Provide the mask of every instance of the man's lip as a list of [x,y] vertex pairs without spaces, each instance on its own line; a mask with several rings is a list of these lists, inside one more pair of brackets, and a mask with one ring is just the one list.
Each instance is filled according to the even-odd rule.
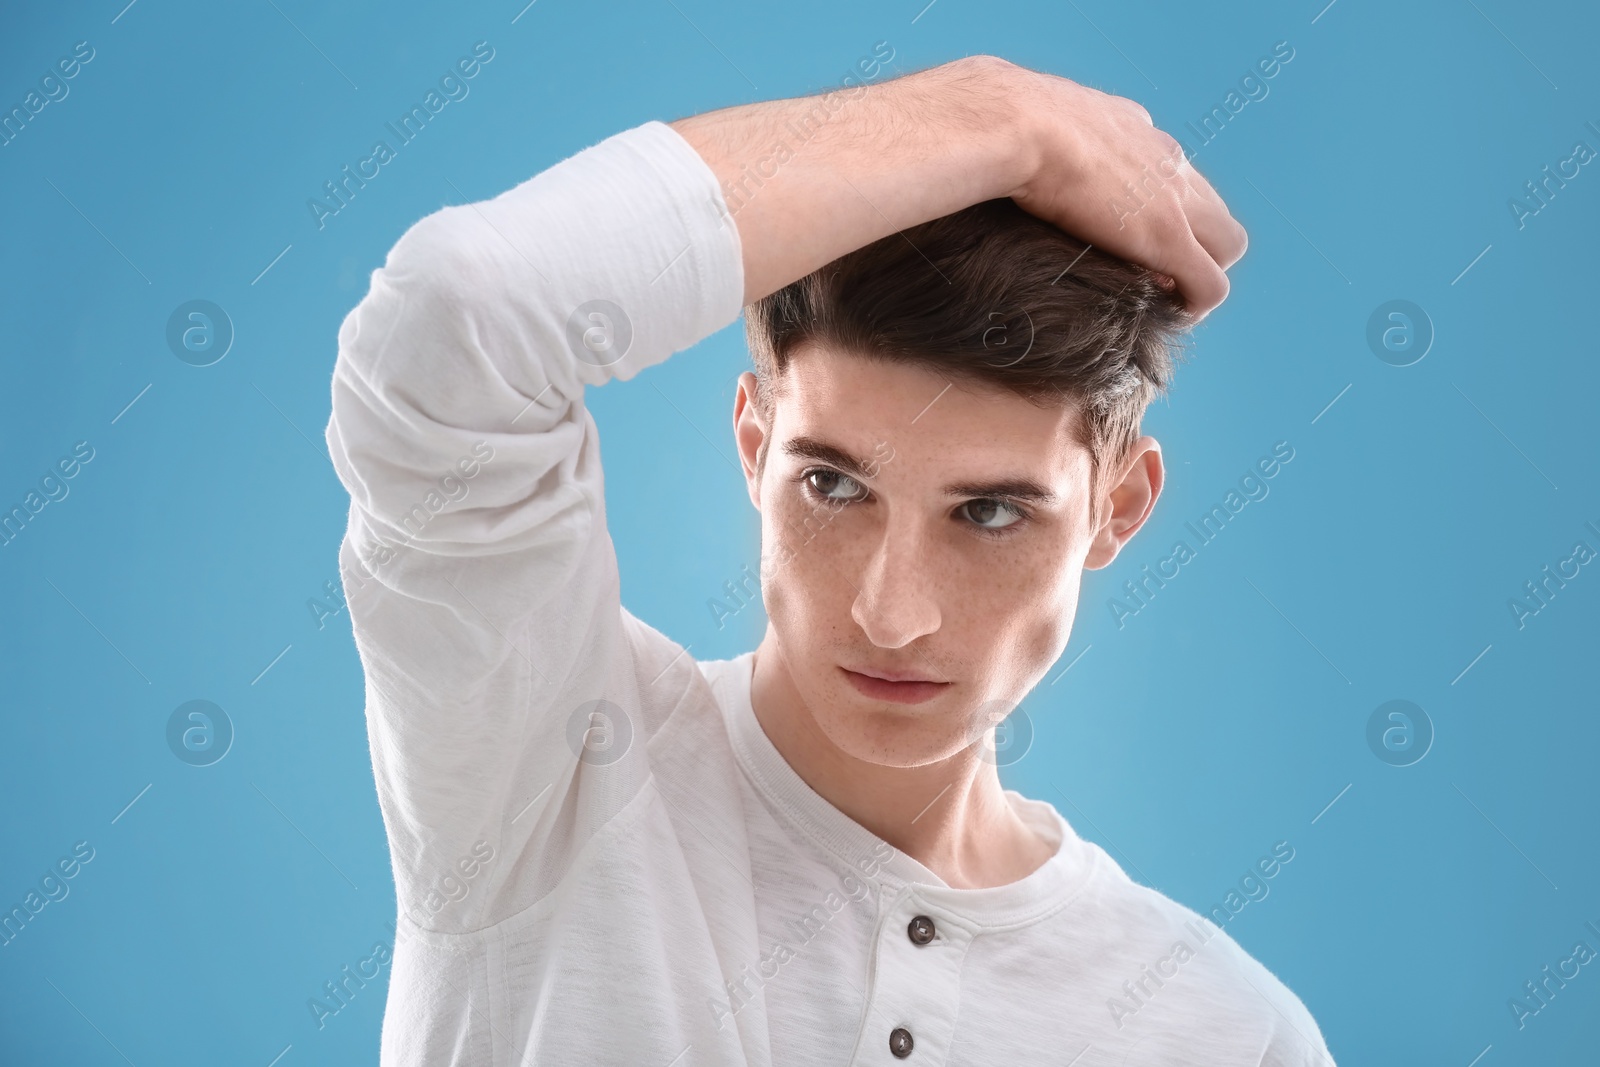
[[889,682],[904,683],[924,682],[935,684],[947,684],[941,679],[936,679],[909,672],[897,671],[876,668],[866,669],[842,668],[852,673]]
[[882,672],[887,673],[900,673],[903,680],[884,679],[877,674],[856,671],[841,667],[840,669],[856,690],[869,699],[907,705],[920,704],[940,696],[952,683],[918,679],[900,672]]

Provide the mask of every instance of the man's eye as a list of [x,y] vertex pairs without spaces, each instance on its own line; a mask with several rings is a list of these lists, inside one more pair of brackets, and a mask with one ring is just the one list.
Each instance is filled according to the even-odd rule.
[[1009,527],[1022,519],[1020,511],[1011,505],[1002,501],[990,499],[975,499],[964,504],[961,509],[970,521],[985,529],[996,530]]
[[806,479],[816,493],[825,499],[840,501],[853,501],[862,499],[866,494],[865,488],[856,480],[832,470],[817,470],[807,473]]

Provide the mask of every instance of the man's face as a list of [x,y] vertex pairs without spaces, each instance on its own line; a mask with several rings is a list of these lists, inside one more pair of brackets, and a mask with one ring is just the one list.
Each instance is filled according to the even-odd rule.
[[[1106,566],[1149,514],[1163,479],[1158,445],[1143,437],[1123,465],[1102,475],[1100,526],[1090,523],[1090,455],[1075,431],[1077,414],[1069,405],[1045,409],[1007,391],[951,381],[931,368],[878,362],[808,344],[795,352],[772,401],[770,425],[755,411],[753,374],[742,377],[735,412],[736,434],[752,498],[762,515],[762,594],[776,647],[798,700],[832,743],[853,757],[882,765],[914,766],[949,757],[979,739],[1021,700],[1060,654],[1070,635],[1083,568]],[[756,451],[767,440],[764,470],[756,472]]]

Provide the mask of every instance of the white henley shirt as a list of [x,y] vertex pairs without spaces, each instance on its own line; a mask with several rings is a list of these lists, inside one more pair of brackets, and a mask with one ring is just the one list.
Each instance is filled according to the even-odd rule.
[[[846,1065],[1332,1065],[1317,1024],[1292,992],[1220,929],[1157,891],[1132,882],[1102,848],[1081,839],[1051,804],[1005,791],[1017,813],[1058,849],[1051,860],[1016,883],[959,890],[850,819],[807,786],[766,737],[750,707],[751,654],[705,663],[624,609],[606,520],[599,438],[583,389],[632,376],[737,320],[744,290],[739,238],[712,170],[672,128],[655,120],[607,138],[487,201],[444,208],[418,221],[397,242],[340,328],[326,443],[352,504],[339,560],[365,680],[367,731],[400,909],[381,1044],[382,1064],[842,1067]],[[896,1030],[911,1037],[906,1056],[890,1051]]]

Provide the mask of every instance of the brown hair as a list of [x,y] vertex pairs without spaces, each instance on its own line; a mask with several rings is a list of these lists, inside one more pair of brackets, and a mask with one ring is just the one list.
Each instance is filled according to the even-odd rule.
[[746,334],[760,386],[756,401],[770,421],[772,391],[797,346],[806,341],[866,357],[927,366],[953,378],[1007,389],[1039,405],[1074,402],[1083,416],[1095,487],[1105,469],[1121,459],[1137,438],[1141,418],[1150,401],[1167,389],[1182,351],[1177,338],[1190,324],[1179,296],[1163,288],[1152,272],[1082,242],[1006,199],[990,200],[880,239],[834,261],[746,308]]

